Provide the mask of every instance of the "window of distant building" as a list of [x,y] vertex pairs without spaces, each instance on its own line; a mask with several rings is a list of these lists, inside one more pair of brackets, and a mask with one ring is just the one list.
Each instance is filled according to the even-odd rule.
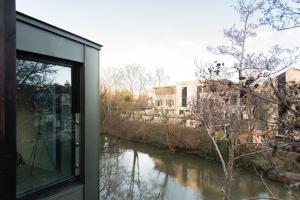
[[156,103],[155,103],[157,107],[163,106],[162,105],[162,100],[156,100]]
[[238,101],[237,96],[238,95],[231,95],[230,100],[231,105],[237,105],[237,99]]
[[209,84],[209,91],[212,92],[216,92],[217,90],[216,85],[215,84],[211,84],[210,86]]
[[214,107],[214,103],[215,103],[214,99],[210,98],[208,101],[209,105],[209,108],[213,108]]
[[182,90],[182,107],[187,107],[187,87],[183,87]]
[[170,107],[174,106],[174,100],[172,99],[167,99],[166,101],[166,105]]
[[197,100],[201,99],[200,98],[201,93],[203,92],[202,89],[203,89],[202,86],[197,86]]

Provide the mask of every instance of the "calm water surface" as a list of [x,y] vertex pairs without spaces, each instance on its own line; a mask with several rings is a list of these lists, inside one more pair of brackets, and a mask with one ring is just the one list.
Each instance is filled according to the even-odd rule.
[[[168,151],[159,149],[153,146],[135,143],[104,136],[101,139],[100,170],[100,199],[132,200],[137,199],[144,200],[148,199],[179,200],[215,200],[222,199],[222,190],[223,176],[221,166],[215,163],[203,160],[196,156],[179,153],[171,153]],[[246,199],[252,197],[270,197],[271,195],[265,186],[257,175],[240,169],[236,174],[232,196],[232,200]],[[293,191],[289,192],[285,185],[275,182],[265,181],[275,196],[285,200],[295,200],[300,199],[300,193]]]

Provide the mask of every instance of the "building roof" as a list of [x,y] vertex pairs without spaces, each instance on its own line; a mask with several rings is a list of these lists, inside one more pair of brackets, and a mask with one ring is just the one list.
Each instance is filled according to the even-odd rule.
[[55,26],[27,15],[20,12],[17,12],[16,17],[17,21],[22,21],[20,22],[26,23],[44,30],[49,31],[55,34],[72,40],[86,45],[97,49],[100,50],[102,46],[102,45],[85,38]]
[[278,74],[277,77],[282,76],[282,75],[287,73],[288,72],[293,71],[297,71],[297,73],[300,72],[300,69],[294,68],[290,68]]
[[177,82],[176,85],[189,85],[191,84],[196,85],[194,84],[198,85],[207,84],[216,83],[216,84],[218,83],[227,84],[228,82],[235,83],[231,81],[226,79],[222,79],[214,80],[210,79],[208,80],[195,80],[187,81]]
[[158,95],[171,95],[176,94],[176,86],[166,86],[162,87],[155,87],[154,90],[155,94]]
[[186,81],[176,82],[176,85],[185,85],[196,84],[200,84],[203,82],[199,80],[189,80],[191,81]]

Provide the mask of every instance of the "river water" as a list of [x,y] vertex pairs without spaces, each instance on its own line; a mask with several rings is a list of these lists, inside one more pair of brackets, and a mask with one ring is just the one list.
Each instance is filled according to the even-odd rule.
[[[222,199],[222,185],[224,178],[221,165],[216,163],[204,160],[196,156],[180,153],[174,153],[149,145],[130,142],[113,138],[111,137],[101,136],[100,171],[100,199],[132,200],[134,199],[145,200],[149,199],[176,200],[215,200]],[[264,199],[264,197],[272,197],[272,192],[275,197],[286,200],[300,200],[300,193],[295,191],[289,191],[285,185],[280,183],[265,180],[265,185],[262,181],[259,175],[239,169],[235,174],[232,196],[232,200],[246,199],[252,197],[261,197],[258,199]]]

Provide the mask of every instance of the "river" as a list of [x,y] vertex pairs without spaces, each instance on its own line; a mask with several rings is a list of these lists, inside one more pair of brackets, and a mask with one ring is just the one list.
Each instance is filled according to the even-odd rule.
[[[149,199],[164,200],[215,200],[222,199],[222,185],[224,178],[222,169],[220,164],[204,160],[196,156],[183,153],[172,153],[167,150],[163,150],[151,145],[130,142],[106,136],[101,136],[100,167],[100,199],[132,200],[134,199],[145,200]],[[265,185],[258,174],[239,169],[235,174],[233,191],[232,192],[232,200],[237,200],[246,199],[252,197],[261,197],[260,199],[264,199],[263,197],[271,197],[272,194],[278,198],[286,200],[295,200],[300,199],[300,193],[295,191],[289,191],[285,185],[280,183],[265,180]]]

